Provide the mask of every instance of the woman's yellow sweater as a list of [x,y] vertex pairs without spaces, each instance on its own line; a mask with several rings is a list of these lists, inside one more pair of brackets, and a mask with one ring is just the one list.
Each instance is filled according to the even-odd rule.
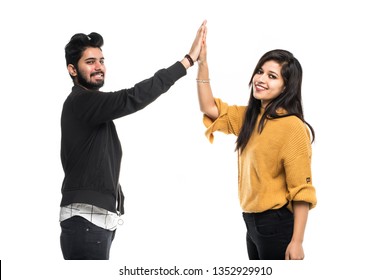
[[[247,145],[242,154],[238,153],[238,186],[240,203],[243,211],[250,213],[262,212],[271,209],[279,209],[288,203],[288,207],[292,212],[292,201],[307,201],[312,209],[317,204],[315,189],[312,184],[311,163],[311,147],[310,134],[306,125],[298,117],[290,116],[266,121],[263,131],[259,134],[256,130],[262,115],[259,115],[255,129]],[[215,101],[220,114],[214,122],[204,114],[203,122],[207,128],[206,135],[210,142],[213,143],[213,132],[217,131],[238,136],[243,123],[246,106],[229,106],[216,97]]]

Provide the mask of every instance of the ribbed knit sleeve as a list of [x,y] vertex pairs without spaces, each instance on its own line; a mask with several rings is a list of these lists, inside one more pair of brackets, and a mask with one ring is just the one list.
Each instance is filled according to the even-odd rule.
[[214,137],[213,132],[218,131],[222,132],[226,134],[233,134],[237,136],[241,128],[245,110],[245,107],[241,106],[235,106],[237,105],[230,106],[226,103],[220,99],[216,98],[214,100],[219,112],[219,115],[217,119],[213,121],[206,115],[203,116],[203,122],[207,129],[206,130],[205,134],[209,141],[213,144]]
[[287,199],[290,201],[304,201],[309,203],[310,208],[314,208],[317,202],[315,190],[312,184],[311,163],[311,154],[312,156],[310,137],[309,131],[304,123],[296,118],[291,118],[296,121],[290,123],[290,132],[287,137],[286,141],[281,150],[280,155],[285,169],[288,192]]

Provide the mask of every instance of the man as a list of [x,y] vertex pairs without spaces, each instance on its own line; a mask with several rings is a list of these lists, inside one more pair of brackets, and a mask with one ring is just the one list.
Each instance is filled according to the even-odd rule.
[[61,235],[61,247],[64,259],[109,259],[110,250],[120,215],[124,214],[124,197],[119,181],[122,150],[113,120],[130,114],[142,109],[168,90],[175,82],[186,74],[186,70],[198,59],[202,42],[205,37],[205,20],[198,31],[189,53],[180,61],[165,69],[158,70],[152,77],[134,85],[134,87],[113,92],[103,92],[99,90],[104,84],[106,70],[102,51],[103,39],[97,32],[87,35],[79,33],[73,36],[65,48],[65,53],[67,68],[74,84],[72,91],[64,102],[61,120],[61,159],[65,175],[62,187],[62,195],[60,215]]

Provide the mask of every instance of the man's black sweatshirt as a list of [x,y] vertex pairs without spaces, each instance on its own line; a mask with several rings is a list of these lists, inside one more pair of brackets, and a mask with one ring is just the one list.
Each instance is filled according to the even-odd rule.
[[61,160],[65,175],[62,186],[62,198],[60,206],[64,206],[74,203],[86,203],[106,209],[112,212],[124,213],[123,202],[124,198],[119,181],[122,152],[121,146],[113,120],[133,113],[144,108],[169,89],[175,82],[186,74],[186,69],[179,61],[168,68],[159,70],[150,78],[138,83],[131,88],[113,92],[105,92],[88,90],[78,85],[74,85],[70,94],[64,102],[61,120]]

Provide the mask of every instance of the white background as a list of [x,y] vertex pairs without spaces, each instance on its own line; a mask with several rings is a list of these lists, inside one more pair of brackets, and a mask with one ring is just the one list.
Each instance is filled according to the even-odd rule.
[[[275,272],[267,279],[323,279],[331,277],[354,276],[373,277],[383,274],[388,256],[388,175],[389,147],[387,102],[390,59],[388,37],[389,19],[385,1],[374,0],[370,1],[209,1],[150,0],[136,1],[36,1],[3,1],[0,6],[1,44],[0,158],[1,162],[0,191],[0,256],[4,279],[102,279],[124,279],[130,276],[119,276],[119,268],[141,266],[145,268],[170,267],[211,269],[215,266],[272,266]],[[99,32],[106,40],[103,48],[107,68],[105,91],[129,87],[181,59],[189,50],[199,26],[204,19],[208,20],[208,47],[210,74],[214,95],[231,104],[246,105],[249,95],[248,82],[260,56],[269,49],[282,48],[291,51],[300,61],[304,69],[303,100],[306,120],[315,128],[317,139],[313,145],[313,182],[317,190],[318,206],[309,213],[304,245],[306,259],[302,262],[248,262],[246,253],[245,231],[237,196],[237,160],[234,151],[235,137],[217,134],[213,145],[206,140],[196,94],[196,65],[164,95],[144,110],[115,121],[124,152],[120,180],[126,194],[124,224],[119,228],[111,250],[111,260],[106,262],[63,262],[59,243],[60,227],[58,221],[60,191],[63,175],[60,159],[60,117],[63,102],[71,90],[72,82],[66,71],[64,47],[74,33]],[[210,275],[201,277],[175,277],[179,279],[218,279]],[[145,277],[141,279],[161,279],[161,277]]]

